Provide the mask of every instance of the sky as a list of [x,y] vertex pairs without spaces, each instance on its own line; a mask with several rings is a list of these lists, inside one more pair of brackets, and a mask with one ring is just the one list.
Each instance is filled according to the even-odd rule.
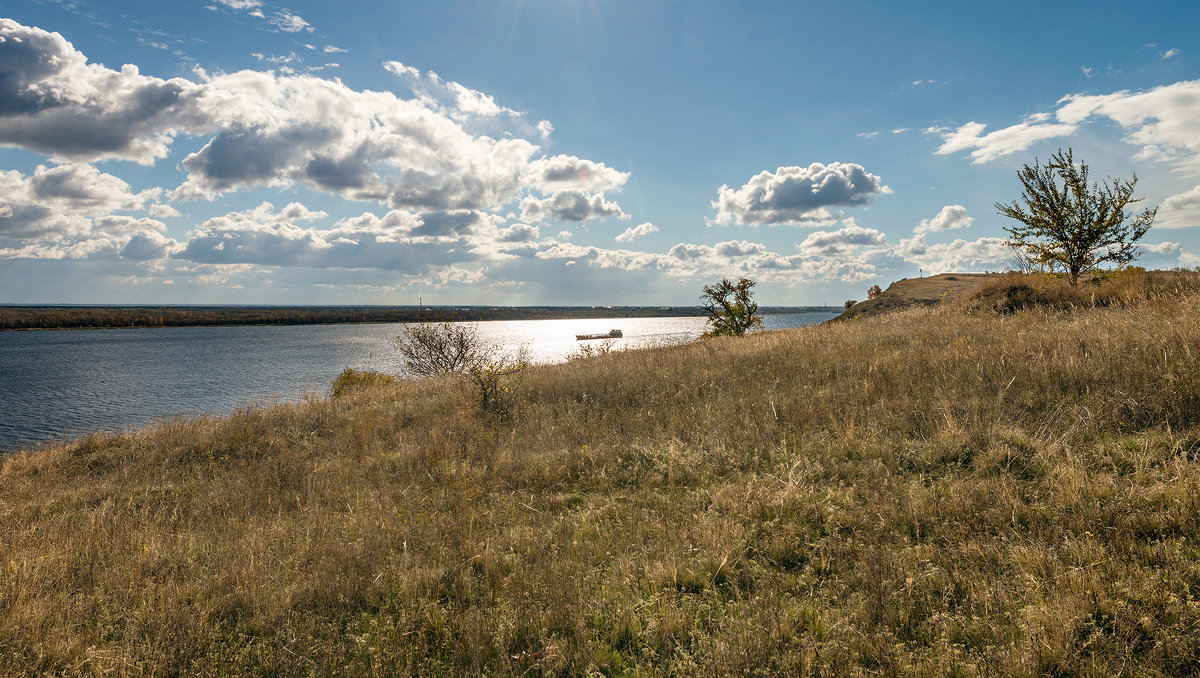
[[1017,170],[1069,146],[1097,179],[1138,177],[1136,194],[1159,211],[1138,259],[1147,269],[1200,265],[1200,2],[1014,4],[946,2],[731,2],[662,0],[196,1],[2,0],[0,17],[0,303],[694,305],[702,287],[723,277],[755,279],[761,305],[836,305],[902,278],[945,272],[998,271],[1014,267],[997,204],[1020,198]]

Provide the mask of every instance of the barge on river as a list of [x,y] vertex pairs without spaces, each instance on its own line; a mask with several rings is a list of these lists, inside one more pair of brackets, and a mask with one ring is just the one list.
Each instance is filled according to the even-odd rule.
[[584,340],[619,338],[623,337],[623,332],[619,329],[613,329],[606,333],[577,334],[576,339],[581,341]]

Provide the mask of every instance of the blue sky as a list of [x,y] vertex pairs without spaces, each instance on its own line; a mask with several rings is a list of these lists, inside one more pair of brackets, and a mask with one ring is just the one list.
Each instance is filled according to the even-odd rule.
[[36,0],[0,3],[0,261],[0,303],[272,303],[363,304],[691,304],[702,286],[723,276],[755,278],[762,304],[837,304],[900,278],[946,271],[1004,270],[1011,265],[995,203],[1018,198],[1017,168],[1069,145],[1097,176],[1139,177],[1138,194],[1160,209],[1140,260],[1146,267],[1200,266],[1200,4],[1045,4],[1015,9],[1004,3],[751,3],[548,0],[329,3],[228,0],[165,3]]

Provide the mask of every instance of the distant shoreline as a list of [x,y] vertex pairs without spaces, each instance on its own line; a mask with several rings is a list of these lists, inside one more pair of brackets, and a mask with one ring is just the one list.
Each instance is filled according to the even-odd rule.
[[[463,322],[507,320],[591,319],[634,317],[693,317],[707,315],[703,308],[687,306],[536,306],[526,307],[480,306],[197,306],[167,305],[87,306],[65,305],[0,305],[0,331],[67,329],[103,329],[175,327],[353,324],[364,323]],[[762,314],[809,313],[835,313],[841,309],[820,306],[776,307],[760,307]]]

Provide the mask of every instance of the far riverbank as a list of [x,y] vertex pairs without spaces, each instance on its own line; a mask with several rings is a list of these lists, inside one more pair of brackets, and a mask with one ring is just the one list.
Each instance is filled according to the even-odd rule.
[[[38,305],[0,306],[0,330],[85,329],[228,326],[304,325],[367,323],[461,322],[533,320],[675,317],[697,317],[706,315],[704,310],[696,306],[536,306],[518,307],[496,306],[230,306],[138,305],[116,306]],[[787,307],[760,307],[760,313],[770,315],[824,312],[835,310],[831,307],[817,306]]]

